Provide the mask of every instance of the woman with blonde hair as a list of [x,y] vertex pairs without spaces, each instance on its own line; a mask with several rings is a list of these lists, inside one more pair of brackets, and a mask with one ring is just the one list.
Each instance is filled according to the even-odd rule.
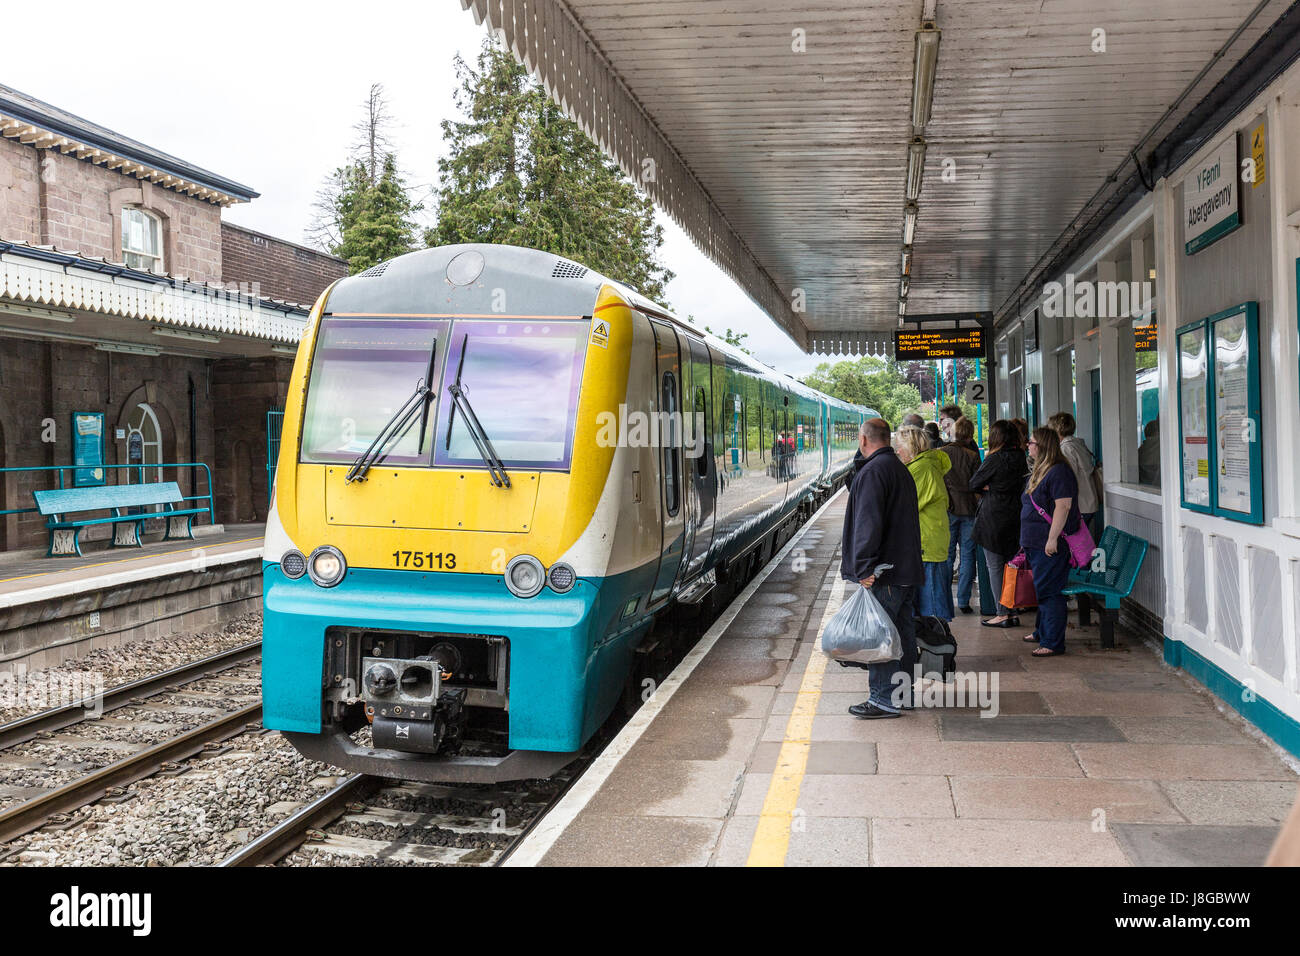
[[1035,657],[1056,656],[1065,652],[1066,606],[1062,589],[1067,583],[1069,567],[1069,546],[1061,540],[1063,533],[1073,534],[1080,527],[1081,517],[1077,504],[1078,484],[1073,470],[1061,451],[1059,434],[1049,426],[1034,429],[1027,446],[1033,464],[1023,498],[1020,519],[1020,544],[1031,568],[1038,601],[1038,618],[1035,633],[1023,638],[1028,643],[1036,639],[1040,646],[1031,653]]
[[922,549],[923,584],[919,593],[918,614],[951,621],[954,615],[951,566],[948,562],[949,541],[948,498],[944,477],[952,466],[951,458],[930,446],[930,440],[924,429],[906,425],[898,430],[895,444],[899,459],[906,465],[916,484]]

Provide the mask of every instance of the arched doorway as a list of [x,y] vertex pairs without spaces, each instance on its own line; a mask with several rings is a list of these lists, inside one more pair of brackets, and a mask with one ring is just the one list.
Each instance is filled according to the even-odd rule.
[[155,410],[146,402],[140,402],[127,414],[127,464],[138,465],[143,467],[126,469],[128,483],[158,482],[163,480],[161,465],[163,461],[162,443],[162,431]]

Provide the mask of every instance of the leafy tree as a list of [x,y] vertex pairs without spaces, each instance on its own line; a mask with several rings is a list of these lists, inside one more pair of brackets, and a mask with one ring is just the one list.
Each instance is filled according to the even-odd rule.
[[437,224],[424,234],[427,245],[469,242],[504,243],[543,250],[580,262],[659,301],[673,275],[656,258],[663,241],[663,228],[655,223],[652,203],[549,98],[544,91],[510,55],[487,38],[473,68],[458,56],[454,64],[460,84],[454,99],[464,118],[441,123],[449,154],[438,162]]
[[330,175],[319,193],[316,205],[317,217],[310,237],[332,253],[348,260],[350,273],[355,274],[385,260],[409,251],[416,246],[417,226],[413,217],[423,206],[411,200],[386,133],[390,122],[381,85],[375,83],[370,89],[363,119],[354,126],[357,136],[353,144],[348,162]]
[[752,354],[751,350],[745,347],[743,343],[749,337],[749,333],[745,332],[735,332],[729,327],[726,328],[725,333],[720,334],[713,331],[707,324],[703,327],[707,333],[717,336],[730,345],[747,354]]
[[892,358],[864,356],[857,359],[821,364],[803,380],[807,385],[842,400],[874,408],[892,426],[897,426],[904,415],[919,410],[922,396],[916,386],[904,381],[899,368]]

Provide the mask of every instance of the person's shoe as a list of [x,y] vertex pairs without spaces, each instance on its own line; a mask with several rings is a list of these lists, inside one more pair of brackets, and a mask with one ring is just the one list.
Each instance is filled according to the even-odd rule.
[[900,712],[883,710],[870,703],[870,700],[859,704],[853,705],[847,709],[850,714],[861,719],[896,718],[901,716]]
[[969,615],[974,613],[973,607],[967,605],[965,606],[960,606],[959,609],[961,613]]
[[985,620],[981,622],[982,626],[994,628],[1000,628],[1004,629],[1018,626],[1018,620],[1014,618],[1007,618],[1000,622],[993,622],[990,620]]

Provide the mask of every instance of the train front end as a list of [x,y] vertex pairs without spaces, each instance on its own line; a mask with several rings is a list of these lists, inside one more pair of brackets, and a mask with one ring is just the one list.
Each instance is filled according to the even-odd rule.
[[599,412],[619,406],[626,393],[631,336],[616,319],[592,319],[617,296],[600,279],[556,257],[511,247],[453,246],[413,253],[336,284],[320,298],[292,373],[264,557],[263,722],[285,734],[305,755],[351,770],[407,779],[482,782],[548,775],[569,761],[602,722],[622,690],[622,676],[607,650],[627,625],[625,590],[607,581],[617,505],[606,495],[616,451],[590,441]]

